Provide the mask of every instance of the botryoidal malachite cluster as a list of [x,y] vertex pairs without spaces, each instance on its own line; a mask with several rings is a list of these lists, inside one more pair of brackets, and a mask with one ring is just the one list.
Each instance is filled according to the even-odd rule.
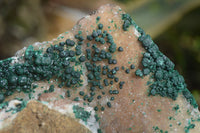
[[198,106],[194,98],[188,89],[183,77],[179,74],[177,70],[174,70],[175,64],[161,52],[160,51],[158,47],[153,41],[149,35],[145,34],[145,32],[138,26],[136,24],[128,14],[124,14],[123,13],[122,18],[124,21],[123,28],[126,32],[130,25],[134,25],[135,27],[141,35],[138,39],[142,44],[144,48],[147,51],[143,54],[142,65],[143,66],[142,70],[138,69],[135,74],[140,77],[145,76],[151,74],[151,78],[153,78],[155,82],[153,82],[150,86],[149,95],[156,96],[154,95],[159,95],[163,97],[168,97],[174,100],[176,100],[177,97],[179,93],[182,93],[187,100],[190,104],[197,108]]
[[[34,87],[31,86],[34,81],[44,80],[48,80],[52,78],[52,77],[61,79],[60,87],[64,85],[68,86],[69,87],[73,85],[81,85],[80,74],[81,76],[81,70],[75,70],[73,66],[70,66],[70,62],[74,62],[76,66],[77,65],[80,65],[80,61],[79,61],[78,62],[76,58],[72,58],[77,54],[76,52],[80,49],[77,49],[75,53],[75,51],[69,50],[64,51],[63,44],[61,41],[60,45],[56,45],[49,47],[45,53],[41,53],[43,52],[39,50],[34,50],[32,46],[29,46],[26,51],[24,56],[25,62],[23,63],[17,63],[12,66],[10,64],[12,60],[11,59],[2,61],[0,63],[0,79],[1,97],[0,101],[3,102],[5,96],[8,96],[13,94],[16,90],[19,92],[24,91],[22,92],[28,93],[32,92]],[[82,61],[84,57],[80,55],[79,60],[80,60]],[[69,57],[70,58],[65,58],[65,57]],[[72,45],[71,42],[70,45]]]
[[[32,86],[32,83],[36,81],[48,81],[53,78],[59,81],[58,87],[62,88],[64,86],[68,88],[71,88],[82,86],[82,82],[81,77],[83,74],[83,63],[87,70],[88,92],[90,93],[85,93],[84,91],[80,91],[75,99],[72,100],[76,101],[80,101],[79,97],[82,97],[82,99],[89,103],[93,101],[94,99],[99,100],[106,94],[106,91],[111,95],[110,101],[114,101],[114,95],[118,95],[119,91],[117,88],[112,90],[103,90],[104,86],[109,86],[115,83],[119,83],[119,89],[122,89],[125,82],[123,81],[119,81],[119,78],[115,76],[120,67],[116,67],[110,70],[109,64],[117,64],[117,60],[112,58],[113,55],[117,50],[116,44],[114,43],[112,35],[103,29],[103,24],[99,23],[96,28],[91,34],[84,38],[82,35],[82,31],[78,31],[78,34],[75,35],[75,41],[73,40],[67,39],[63,42],[59,42],[59,44],[52,45],[45,50],[47,51],[39,50],[34,50],[34,46],[30,46],[27,48],[23,57],[25,63],[16,63],[11,66],[12,58],[0,62],[0,102],[3,102],[6,96],[12,95],[15,91],[29,93],[34,92],[35,87]],[[104,105],[99,105],[94,107],[95,111],[102,110],[102,112],[105,108]],[[100,49],[98,45],[103,45],[106,43],[110,46],[106,49]],[[102,61],[107,61],[109,65],[97,65],[96,63]],[[44,92],[45,93],[53,92],[55,87],[51,86],[49,90]],[[66,92],[66,96],[71,98],[71,90],[69,89]],[[82,49],[82,45],[84,45],[84,40],[88,41],[86,49]],[[102,91],[102,95],[96,96],[96,91]],[[111,107],[111,102],[108,101],[106,104],[107,107]],[[122,52],[124,48],[119,47],[117,52]],[[98,22],[99,21],[101,17],[97,17]],[[126,70],[127,74],[130,70]],[[91,43],[92,40],[95,43]]]

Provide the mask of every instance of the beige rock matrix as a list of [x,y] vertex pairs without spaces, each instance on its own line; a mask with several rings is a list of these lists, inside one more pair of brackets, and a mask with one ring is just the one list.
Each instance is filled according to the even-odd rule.
[[81,133],[90,132],[121,133],[132,132],[139,133],[143,132],[148,133],[154,132],[169,133],[180,133],[187,132],[196,133],[200,132],[200,119],[198,107],[195,100],[192,95],[188,90],[183,77],[174,69],[174,64],[164,55],[160,52],[158,47],[152,40],[150,36],[145,34],[143,30],[135,24],[131,17],[122,10],[119,6],[109,5],[104,5],[92,14],[85,17],[77,22],[73,29],[62,34],[58,38],[48,41],[34,44],[17,52],[15,56],[6,60],[0,61],[0,87],[1,91],[0,96],[0,120],[0,132],[28,133]]

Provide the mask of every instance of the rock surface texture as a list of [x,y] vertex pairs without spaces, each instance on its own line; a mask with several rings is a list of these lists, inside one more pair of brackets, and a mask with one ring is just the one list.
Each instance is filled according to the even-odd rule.
[[40,133],[68,132],[75,133],[79,132],[84,133],[90,132],[107,133],[121,133],[132,132],[139,133],[143,132],[148,133],[154,132],[169,133],[190,133],[200,133],[200,114],[195,100],[192,95],[188,90],[183,78],[174,68],[174,64],[165,56],[159,50],[156,44],[152,41],[150,36],[145,34],[143,30],[135,24],[128,14],[121,10],[120,6],[110,5],[104,5],[92,14],[83,18],[76,24],[72,30],[64,33],[54,40],[41,43],[36,43],[17,52],[16,56],[0,62],[0,86],[1,90],[0,99],[1,103],[0,122],[0,133],[7,132],[19,132]]

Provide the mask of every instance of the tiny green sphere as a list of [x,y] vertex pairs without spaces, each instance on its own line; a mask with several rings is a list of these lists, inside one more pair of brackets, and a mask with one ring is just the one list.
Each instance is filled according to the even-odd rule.
[[87,43],[87,47],[90,47],[90,43]]
[[114,99],[114,97],[111,97],[110,100],[113,101]]
[[112,64],[112,59],[109,59],[108,62],[108,64]]
[[112,107],[110,102],[107,102],[107,105],[110,109]]
[[99,129],[98,128],[97,133],[102,133],[102,131],[103,130]]
[[84,62],[86,59],[86,57],[85,56],[81,56],[79,59],[80,62]]
[[67,67],[65,70],[66,75],[67,74],[70,74],[72,71],[73,70],[72,67]]
[[101,111],[104,111],[106,109],[103,107],[101,107]]
[[109,46],[109,50],[112,54],[113,53],[116,51],[116,45],[117,44],[113,43]]
[[99,95],[98,94],[97,99],[101,99],[101,95]]
[[65,44],[65,42],[60,42],[59,44],[60,46],[64,46]]
[[74,101],[79,101],[79,97],[75,97],[77,98],[74,98]]
[[113,89],[112,94],[119,94],[119,91],[118,90],[114,90]]
[[156,60],[156,62],[158,66],[162,66],[164,63],[164,61],[162,57],[158,57]]
[[91,92],[90,95],[93,96],[97,93],[94,92]]
[[19,67],[16,68],[16,73],[20,75],[22,75],[24,73],[24,69],[23,68],[19,66]]
[[118,84],[122,86],[125,82],[123,81],[119,81],[121,82]]
[[93,97],[89,97],[88,100],[88,102],[92,102],[93,101]]
[[81,91],[80,90],[79,95],[83,96],[85,94],[83,93],[85,92]]
[[42,63],[41,60],[42,58],[38,56],[37,56],[35,60],[35,64],[38,65],[40,65]]
[[115,69],[114,67],[115,71],[119,71],[119,67],[115,67]]
[[90,88],[91,91],[95,91],[96,88],[93,86],[91,87]]
[[53,48],[52,47],[48,47],[46,50],[47,53],[53,53]]
[[18,79],[18,84],[21,85],[26,85],[26,84],[28,80],[26,76],[20,76]]
[[77,84],[77,80],[73,78],[71,81],[72,86],[73,85]]
[[112,64],[117,64],[117,60],[115,59],[113,59],[112,62]]
[[144,40],[142,42],[144,47],[150,47],[151,46],[153,42],[150,36],[151,35],[145,35]]
[[137,69],[135,73],[136,76],[138,76],[142,77],[143,75],[142,71],[139,69]]
[[83,100],[87,100],[88,99],[88,95],[85,95],[83,98]]
[[74,75],[72,75],[76,78],[80,78],[81,74],[80,72],[74,72]]
[[74,36],[77,40],[79,37],[79,35],[77,34]]
[[107,79],[104,79],[103,81],[105,86],[108,86],[109,84]]
[[102,73],[104,75],[108,74],[107,73],[107,71],[103,70]]
[[76,55],[79,55],[83,52],[81,50],[77,50],[76,53]]
[[69,53],[69,55],[70,57],[74,57],[75,56],[75,52],[71,50]]
[[96,42],[99,42],[100,40],[99,36],[98,38],[97,36],[95,39]]
[[21,87],[19,86],[17,86],[16,89],[18,92],[21,92]]
[[113,85],[113,81],[110,81],[110,84]]
[[124,71],[128,74],[131,72],[129,71],[131,70],[127,69]]
[[70,97],[71,95],[69,90],[67,90],[67,97]]
[[66,87],[71,87],[71,82],[69,81],[66,83]]
[[100,38],[99,40],[101,44],[105,44],[105,42],[104,38]]
[[50,57],[43,57],[41,61],[42,61],[42,65],[47,65],[47,66],[51,64],[52,62],[52,61]]
[[90,72],[87,76],[89,80],[93,80],[94,79],[94,75],[91,73]]
[[101,17],[99,15],[98,17],[97,15],[96,20],[99,21]]
[[114,69],[111,70],[111,71],[113,75],[116,74],[116,70]]
[[162,80],[163,78],[163,72],[161,70],[157,70],[159,71],[156,71],[154,75],[157,81],[158,80]]
[[119,86],[120,89],[123,89],[123,86],[125,82],[124,81],[120,81]]
[[65,67],[70,65],[70,62],[68,60],[64,60],[62,63],[63,66]]
[[117,82],[119,81],[119,78],[116,77],[115,79],[114,77],[114,81]]
[[135,69],[135,65],[133,64],[131,64],[130,68],[133,69]]
[[113,94],[113,91],[111,90],[109,90],[109,94]]
[[101,29],[103,29],[103,24],[99,23],[101,24],[98,24],[98,28]]
[[82,45],[83,43],[83,41],[78,41],[78,45]]
[[81,41],[85,40],[84,39],[84,37],[83,36],[79,36],[78,40],[79,39]]
[[15,75],[13,75],[8,78],[8,82],[13,85],[16,85],[17,83],[18,77]]
[[51,85],[49,89],[49,92],[54,92],[54,85]]
[[45,90],[42,92],[47,93],[48,93],[48,90]]
[[[169,94],[173,93],[173,90],[170,86],[167,90],[167,91]],[[152,90],[156,92],[155,88],[154,90],[153,88]],[[189,93],[188,92],[188,94],[189,94]],[[189,97],[190,97],[190,96],[189,95]]]
[[[93,40],[93,39],[92,35],[88,35],[87,38],[89,41]],[[91,45],[87,44],[88,47]]]
[[143,69],[143,74],[146,75],[148,75],[150,73],[150,69],[146,68]]
[[75,42],[73,40],[67,39],[65,43],[66,43],[67,46],[74,46],[75,44]]
[[151,89],[150,94],[154,96],[156,95],[156,90],[155,89]]
[[98,111],[98,107],[96,105],[94,108],[95,111]]
[[92,33],[92,37],[96,38],[97,36],[98,38],[98,33],[94,30]]
[[66,51],[61,51],[59,54],[60,57],[63,58],[67,56]]
[[104,87],[101,85],[99,85],[99,89],[103,89]]
[[3,102],[5,98],[3,94],[1,92],[0,95],[0,103],[2,103]]
[[97,31],[98,35],[101,35],[102,34],[102,30],[98,29]]
[[107,68],[107,66],[103,66],[103,69],[106,70]]
[[123,51],[123,48],[122,47],[118,47],[118,51],[121,52]]

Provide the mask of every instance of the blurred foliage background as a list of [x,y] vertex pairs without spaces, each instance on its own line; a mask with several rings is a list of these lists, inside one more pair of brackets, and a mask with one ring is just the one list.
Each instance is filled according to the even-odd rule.
[[192,92],[200,106],[200,0],[0,0],[0,59],[4,59],[14,55],[16,51],[37,41],[41,41],[50,40],[56,37],[61,33],[71,29],[79,19],[96,9],[101,5],[109,3],[118,5],[122,7],[122,9],[129,13],[139,26],[140,26],[149,34],[153,37],[154,41],[158,44],[161,51],[165,54],[176,64],[176,68],[185,78],[189,88]]

